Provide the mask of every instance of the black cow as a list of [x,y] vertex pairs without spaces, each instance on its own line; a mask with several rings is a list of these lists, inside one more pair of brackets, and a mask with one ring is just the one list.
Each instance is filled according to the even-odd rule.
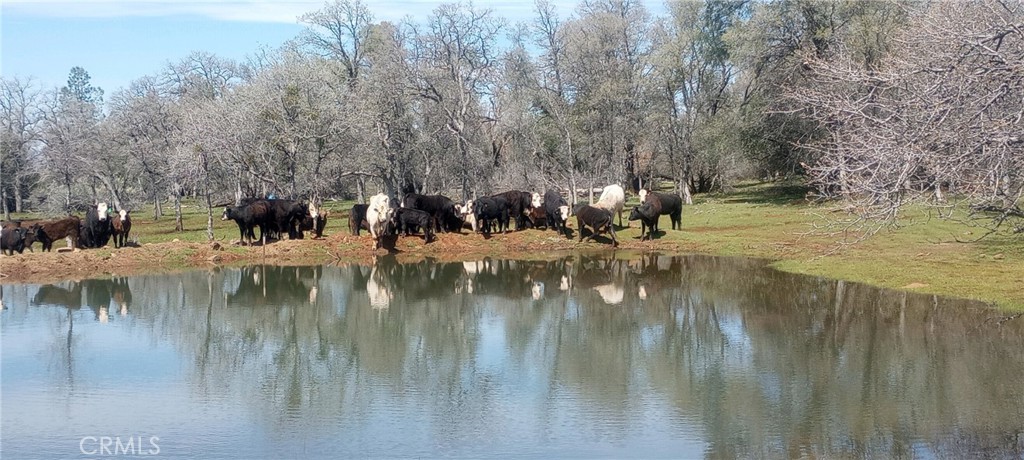
[[106,203],[100,203],[89,208],[86,213],[86,218],[83,224],[81,235],[82,247],[93,248],[100,248],[108,244],[111,234],[111,222],[108,215],[109,209]]
[[246,198],[241,200],[242,206],[249,206],[261,203],[266,207],[267,211],[265,222],[268,237],[275,239],[281,239],[285,233],[291,239],[299,238],[299,227],[304,217],[309,215],[309,208],[306,203],[296,200],[282,199]]
[[[678,196],[674,194],[655,192],[646,192],[643,205],[649,203],[655,207],[659,215],[669,215],[670,217],[673,231],[677,229],[681,230],[682,199]],[[657,223],[655,223],[655,232],[657,229]]]
[[25,228],[25,243],[22,251],[18,251],[18,255],[27,248],[31,252],[37,252],[32,249],[33,244],[38,241],[42,241],[45,236],[41,227],[38,222],[34,223],[27,227],[19,220],[15,220],[11,222],[3,222],[3,232],[6,232],[14,228]]
[[25,240],[27,229],[19,226],[16,227],[13,226],[0,229],[0,253],[13,256],[13,255],[16,250],[19,254],[23,253],[25,246]]
[[585,204],[582,204],[575,209],[574,213],[576,214],[579,234],[579,241],[583,242],[584,238],[583,234],[586,226],[592,227],[593,231],[587,239],[593,240],[596,235],[603,233],[608,233],[611,238],[613,247],[618,245],[614,228],[612,224],[613,220],[613,216],[611,211]]
[[507,232],[509,221],[509,210],[508,203],[500,196],[492,196],[490,197],[483,197],[474,201],[473,205],[474,209],[473,212],[478,224],[478,227],[484,235],[490,235],[492,228],[492,224],[496,224],[498,232]]
[[37,241],[38,241],[45,246],[53,243],[43,229],[41,223],[34,223],[26,230],[25,239],[25,248],[30,250],[30,252],[34,252],[32,245]]
[[564,234],[568,237],[570,236],[566,223],[568,216],[568,212],[569,208],[565,200],[557,189],[550,189],[545,192],[543,199],[543,207],[547,217],[547,225],[551,228]]
[[306,203],[296,200],[278,199],[262,200],[268,204],[270,211],[270,229],[277,233],[279,239],[283,238],[286,233],[290,239],[296,239],[300,237],[298,228],[305,216],[309,215],[308,206]]
[[324,228],[325,228],[329,212],[325,210],[321,210],[316,218],[309,215],[304,216],[300,222],[298,228],[298,235],[299,239],[303,239],[303,232],[308,231],[313,234],[313,238],[317,239],[322,237]]
[[630,212],[628,220],[630,221],[641,220],[641,231],[640,238],[642,242],[645,238],[645,233],[648,229],[647,238],[651,240],[658,229],[658,223],[661,213],[661,208],[660,203],[656,204],[650,201],[646,201],[645,203],[639,206],[635,206]]
[[269,236],[269,230],[272,224],[272,216],[270,206],[265,200],[258,200],[236,207],[226,207],[221,220],[234,220],[238,226],[240,233],[240,241],[247,242],[250,246],[255,238],[254,228],[258,226],[260,229],[260,240],[264,242],[266,237]]
[[402,207],[424,211],[433,217],[437,231],[444,232],[461,230],[461,223],[456,226],[454,222],[461,222],[457,216],[456,204],[450,199],[442,195],[422,195],[414,193],[407,193],[403,198],[401,205]]
[[352,235],[358,236],[361,230],[369,230],[369,224],[366,219],[366,215],[368,207],[368,204],[355,204],[350,211],[349,218],[349,228]]
[[515,219],[515,228],[517,231],[525,228],[525,217],[524,212],[529,209],[532,209],[532,193],[528,192],[512,190],[490,196],[493,198],[503,198],[508,204],[509,216]]
[[396,209],[393,221],[393,223],[398,233],[408,236],[416,232],[417,229],[422,228],[424,235],[424,242],[428,243],[434,239],[434,235],[433,230],[435,226],[434,218],[424,211],[404,207]]

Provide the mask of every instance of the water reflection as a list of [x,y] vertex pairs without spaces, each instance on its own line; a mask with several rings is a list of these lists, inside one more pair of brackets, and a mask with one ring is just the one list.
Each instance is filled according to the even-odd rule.
[[[182,457],[325,456],[537,456],[804,457],[983,456],[1016,458],[1024,454],[1024,391],[1024,319],[995,321],[999,314],[976,304],[775,272],[754,259],[618,254],[614,256],[582,254],[550,261],[486,260],[460,263],[401,262],[382,256],[371,266],[275,267],[267,266],[40,286],[4,286],[3,341],[3,454],[46,457],[76,455],[78,438],[100,422],[164,436],[163,454]],[[139,418],[115,411],[89,412],[101,398],[90,393],[111,381],[136,380],[115,397],[152,416]],[[153,364],[145,373],[113,371],[128,353]],[[41,352],[25,344],[45,330],[57,346]],[[56,396],[37,397],[31,385],[49,387]],[[106,336],[116,344],[105,349],[99,341]],[[160,388],[161,397],[154,401],[148,388]],[[44,443],[37,433],[55,433]]]

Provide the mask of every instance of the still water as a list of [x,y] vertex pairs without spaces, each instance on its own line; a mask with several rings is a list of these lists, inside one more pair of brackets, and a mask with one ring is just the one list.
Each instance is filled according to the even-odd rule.
[[780,273],[755,260],[699,256],[617,255],[576,254],[548,262],[497,260],[463,263],[400,263],[384,257],[371,266],[253,267],[54,284],[3,286],[0,429],[2,458],[58,458],[131,454],[164,458],[455,457],[491,458],[544,457],[796,458],[801,457],[1019,458],[1024,455],[1024,321],[970,302],[888,291],[831,280]]

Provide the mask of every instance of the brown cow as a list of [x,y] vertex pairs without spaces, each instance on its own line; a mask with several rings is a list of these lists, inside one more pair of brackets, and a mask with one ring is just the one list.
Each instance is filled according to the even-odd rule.
[[115,248],[123,247],[128,241],[128,237],[132,226],[131,219],[129,215],[129,211],[122,209],[119,212],[117,217],[113,218],[111,223],[112,227],[112,235]]
[[78,247],[80,234],[79,231],[81,224],[81,218],[74,216],[68,216],[58,220],[39,222],[46,237],[39,240],[43,245],[43,251],[51,251],[53,241],[63,238],[70,238],[70,248]]

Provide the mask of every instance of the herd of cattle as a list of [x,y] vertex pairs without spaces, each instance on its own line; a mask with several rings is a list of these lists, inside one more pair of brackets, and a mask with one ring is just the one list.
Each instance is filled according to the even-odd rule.
[[[380,194],[371,197],[368,204],[354,206],[350,213],[350,231],[357,236],[362,229],[368,230],[373,238],[373,249],[379,248],[383,237],[390,234],[408,235],[422,229],[424,238],[428,243],[436,232],[458,232],[465,227],[488,236],[494,231],[508,232],[513,221],[517,230],[529,227],[553,229],[571,238],[566,224],[571,214],[576,216],[579,240],[584,241],[585,229],[590,230],[587,239],[592,239],[597,235],[608,234],[613,246],[618,246],[613,220],[616,214],[621,227],[625,195],[623,187],[613,184],[604,188],[597,202],[593,204],[581,204],[571,208],[558,190],[548,190],[543,194],[520,191],[511,191],[467,201],[461,205],[442,195],[406,194],[398,206],[394,208],[388,195]],[[677,195],[641,190],[640,204],[632,210],[628,220],[641,220],[641,239],[650,238],[658,230],[658,221],[661,215],[670,215],[673,229],[681,228],[682,201]]]
[[[435,240],[435,232],[459,232],[466,228],[489,237],[492,232],[508,232],[513,223],[516,231],[530,227],[553,229],[571,239],[567,223],[571,215],[576,217],[579,240],[584,241],[585,229],[589,230],[588,240],[606,233],[614,246],[619,245],[612,220],[616,214],[621,227],[625,195],[621,185],[608,185],[594,204],[581,204],[571,208],[557,189],[547,190],[543,195],[522,191],[511,191],[483,197],[460,204],[442,195],[407,194],[395,205],[385,193],[372,196],[367,204],[355,204],[349,212],[349,230],[356,236],[364,229],[371,233],[374,249],[379,249],[385,236],[422,234],[426,243]],[[4,255],[31,249],[35,241],[42,243],[43,251],[51,251],[53,241],[66,238],[70,247],[104,247],[112,237],[116,248],[127,244],[131,221],[128,210],[112,211],[105,202],[87,210],[85,221],[73,216],[47,221],[21,221],[4,223],[0,237]],[[232,220],[238,225],[240,242],[251,244],[256,240],[281,239],[286,235],[291,239],[303,238],[304,232],[310,232],[317,238],[322,236],[329,214],[314,203],[281,199],[246,199],[238,206],[227,206],[221,220]],[[640,190],[640,204],[631,210],[628,221],[641,221],[641,241],[657,233],[660,215],[669,215],[673,229],[681,228],[682,201],[677,195]]]
[[51,251],[53,242],[66,238],[69,247],[98,248],[107,245],[112,239],[116,248],[126,245],[131,228],[131,219],[128,209],[114,210],[105,203],[100,203],[87,209],[85,221],[76,216],[70,215],[63,218],[50,220],[5,222],[0,228],[0,252],[6,255],[12,255],[15,251],[21,254],[26,248],[33,252],[32,245],[37,241],[41,243],[43,251]]

